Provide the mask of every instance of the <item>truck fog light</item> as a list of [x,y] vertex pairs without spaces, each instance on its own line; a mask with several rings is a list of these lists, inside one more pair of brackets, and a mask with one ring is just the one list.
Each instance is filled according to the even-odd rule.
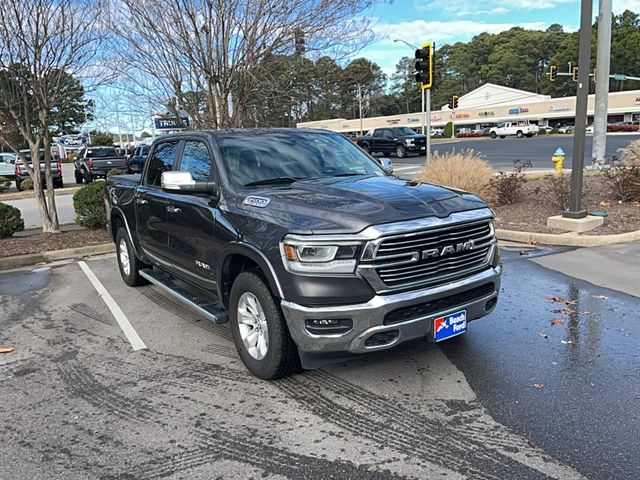
[[305,324],[306,330],[310,333],[316,335],[329,335],[342,334],[350,331],[353,327],[353,323],[352,319],[345,318],[343,319],[306,319]]

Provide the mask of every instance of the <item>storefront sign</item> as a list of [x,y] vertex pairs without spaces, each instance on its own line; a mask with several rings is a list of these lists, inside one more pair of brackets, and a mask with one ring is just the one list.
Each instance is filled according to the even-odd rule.
[[182,129],[188,127],[189,123],[189,118],[185,117],[178,119],[174,117],[165,117],[161,118],[154,118],[155,128],[158,130],[171,130]]
[[[553,112],[560,111],[567,111],[571,110],[571,107],[569,106],[551,106],[550,105],[549,110]],[[638,103],[637,101],[636,103]]]
[[487,117],[488,116],[494,116],[495,114],[495,112],[493,111],[482,111],[484,112],[479,112],[479,116]]
[[635,100],[634,104],[635,103],[636,104],[640,104],[640,97],[636,97]]
[[515,114],[528,113],[529,111],[529,109],[525,107],[517,107],[508,110],[508,114]]
[[395,125],[399,123],[399,119],[388,119],[387,122],[388,124]]
[[408,118],[406,119],[407,123],[415,123],[420,122],[420,119],[418,118]]
[[456,112],[451,115],[451,118],[468,118],[471,116],[467,113],[462,113]]

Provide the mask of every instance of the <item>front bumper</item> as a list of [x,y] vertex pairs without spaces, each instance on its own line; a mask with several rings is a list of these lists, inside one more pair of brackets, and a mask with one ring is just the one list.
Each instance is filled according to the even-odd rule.
[[[327,307],[308,307],[283,300],[281,304],[292,338],[302,352],[317,353],[348,353],[355,354],[387,349],[406,341],[422,338],[433,338],[433,319],[465,309],[467,313],[467,321],[479,318],[491,312],[495,306],[500,284],[501,266],[489,268],[473,275],[450,283],[412,291],[387,295],[377,295],[365,303]],[[351,319],[354,327],[346,333],[321,335],[310,333],[305,326],[306,320],[321,319]],[[385,324],[385,317],[389,314],[405,307],[420,306],[431,302],[435,305],[447,305],[443,309],[403,321]],[[490,285],[482,296],[453,304],[446,299],[464,298],[463,293],[474,290],[480,291],[481,287]],[[381,344],[373,344],[369,341],[373,335],[387,332],[389,341]]]

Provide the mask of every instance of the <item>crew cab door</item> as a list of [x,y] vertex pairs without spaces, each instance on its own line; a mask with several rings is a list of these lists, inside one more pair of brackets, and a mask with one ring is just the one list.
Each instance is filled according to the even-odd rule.
[[[210,194],[187,194],[167,193],[167,210],[169,229],[169,240],[168,251],[175,275],[212,293],[216,292],[216,269],[215,260],[217,256],[214,251],[216,244],[214,237],[215,222],[217,211],[217,198]],[[185,139],[181,155],[175,170],[190,172],[194,180],[212,181],[217,179],[212,152],[205,140],[195,139]]]
[[141,248],[149,259],[155,264],[167,268],[171,267],[168,253],[169,235],[167,204],[167,194],[161,190],[161,176],[163,172],[172,170],[179,148],[179,141],[166,141],[168,142],[157,143],[150,155],[141,184],[137,189],[135,196],[138,235]]
[[385,153],[390,153],[395,151],[395,137],[393,131],[390,129],[386,128],[381,130],[381,135],[379,141],[379,150]]

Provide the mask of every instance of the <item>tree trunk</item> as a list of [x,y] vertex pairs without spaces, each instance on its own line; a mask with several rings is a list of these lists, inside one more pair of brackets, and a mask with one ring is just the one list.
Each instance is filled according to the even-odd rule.
[[45,166],[45,171],[46,193],[48,212],[46,223],[43,216],[43,232],[56,233],[60,232],[59,225],[59,220],[57,214],[57,209],[51,167],[51,137],[49,132],[46,132],[43,140],[45,152],[44,158]]

